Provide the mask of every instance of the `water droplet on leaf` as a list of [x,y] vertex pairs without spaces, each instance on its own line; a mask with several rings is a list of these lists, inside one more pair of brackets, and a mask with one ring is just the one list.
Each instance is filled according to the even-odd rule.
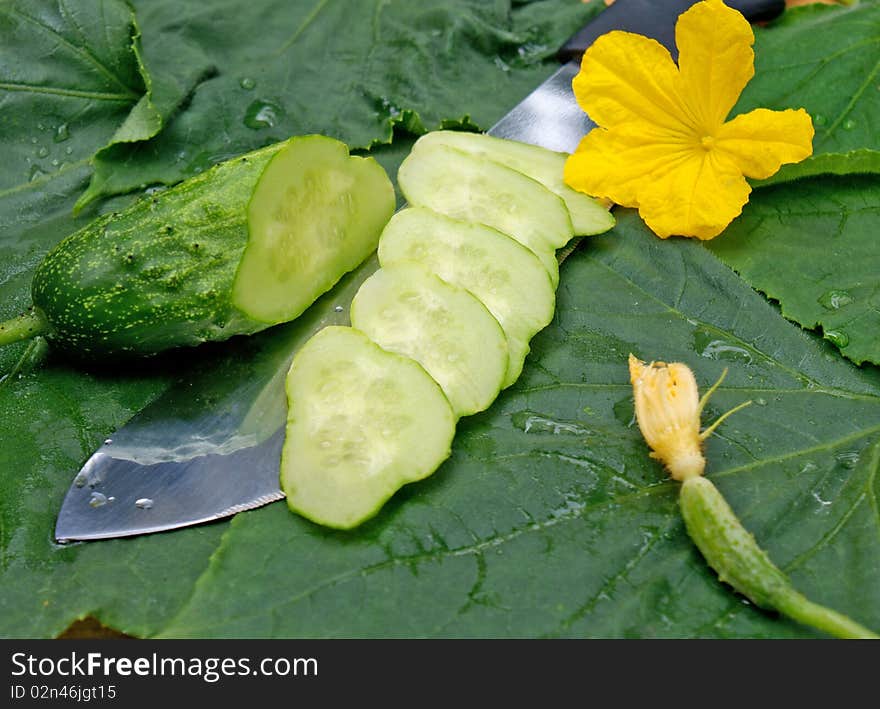
[[857,124],[855,120],[850,119],[848,119],[844,121],[842,125],[845,130],[851,130],[855,128]]
[[64,142],[70,138],[69,126],[65,123],[61,123],[55,130],[53,138],[54,142],[59,143]]
[[818,126],[823,126],[828,122],[825,116],[821,114],[816,114],[813,119],[814,124]]
[[47,157],[49,154],[49,150],[46,146],[41,146],[37,151],[37,155],[42,158]]
[[149,498],[140,498],[135,501],[135,506],[140,509],[147,510],[152,508],[154,504],[153,500]]
[[250,90],[254,89],[256,85],[256,81],[252,78],[248,77],[241,78],[239,83],[241,87],[246,90]]
[[718,337],[718,333],[702,327],[695,330],[693,343],[695,351],[703,357],[716,360],[724,360],[751,364],[753,360],[752,354],[744,347]]
[[825,308],[829,310],[836,310],[852,303],[854,299],[851,294],[844,290],[833,289],[824,293],[818,298],[818,302]]
[[827,330],[824,337],[838,347],[843,348],[849,344],[849,337],[847,333],[841,330]]
[[256,130],[273,127],[277,125],[284,113],[283,109],[277,104],[272,102],[261,100],[255,100],[247,108],[244,119],[244,124],[249,128]]

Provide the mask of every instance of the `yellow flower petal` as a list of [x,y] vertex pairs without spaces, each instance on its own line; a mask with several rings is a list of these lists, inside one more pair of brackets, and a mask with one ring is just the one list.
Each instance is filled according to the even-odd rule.
[[608,127],[634,122],[647,123],[662,129],[679,133],[691,131],[679,94],[679,82],[678,71],[668,51],[656,41],[640,35],[618,31],[613,31],[598,38],[584,54],[580,71],[573,80],[572,87],[579,104],[598,125]]
[[776,173],[782,164],[798,162],[811,155],[814,130],[811,118],[804,109],[779,111],[756,109],[749,113],[738,116],[721,127],[716,133],[715,148],[728,154],[743,174],[751,178],[760,179],[766,178]]
[[718,151],[701,151],[694,151],[687,159],[679,162],[663,179],[652,182],[640,195],[639,213],[654,233],[663,238],[675,235],[694,236],[703,240],[711,239],[720,234],[731,221],[741,213],[743,205],[747,202],[751,189],[739,170],[732,160]]
[[599,128],[594,129],[583,138],[576,152],[567,159],[564,170],[564,181],[575,189],[597,197],[609,199],[622,206],[635,207],[639,205],[639,195],[652,181],[660,179],[674,167],[676,161],[673,156],[678,155],[679,159],[686,158],[691,151],[685,143],[670,142],[668,136],[651,125],[643,123],[606,130]]
[[753,32],[748,22],[741,13],[726,6],[719,0],[708,0],[696,4],[680,16],[675,30],[683,97],[693,118],[704,135],[714,135],[715,130],[723,123],[745,86],[754,74]]

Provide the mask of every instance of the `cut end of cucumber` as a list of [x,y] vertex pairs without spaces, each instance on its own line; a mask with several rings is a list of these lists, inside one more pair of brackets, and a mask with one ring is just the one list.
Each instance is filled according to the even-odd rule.
[[315,135],[294,138],[272,158],[258,181],[248,208],[248,242],[233,284],[233,304],[251,318],[268,323],[277,323],[291,320],[303,312],[318,296],[332,287],[342,274],[353,269],[375,250],[381,230],[394,212],[395,198],[393,186],[383,168],[374,159],[350,156],[344,144],[328,137]]
[[437,383],[413,360],[384,350],[355,328],[331,326],[316,334],[296,355],[287,376],[288,422],[282,455],[280,481],[290,509],[319,524],[340,529],[350,529],[372,517],[400,486],[429,476],[450,453],[455,427],[454,413]]
[[351,323],[385,350],[404,355],[418,362],[442,388],[457,416],[471,415],[487,408],[497,396],[505,379],[508,363],[508,347],[504,332],[497,321],[477,298],[467,291],[444,281],[417,263],[402,261],[392,266],[380,269],[363,284],[352,302]]
[[600,234],[612,228],[616,221],[609,211],[599,200],[574,190],[564,183],[564,167],[568,154],[513,140],[497,138],[486,134],[457,131],[435,131],[422,136],[415,144],[415,149],[436,145],[444,145],[506,166],[536,180],[563,199],[568,210],[575,235],[582,236]]

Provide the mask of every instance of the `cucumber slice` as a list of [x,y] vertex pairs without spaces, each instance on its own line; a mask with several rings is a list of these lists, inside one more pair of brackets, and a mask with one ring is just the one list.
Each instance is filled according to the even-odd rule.
[[327,137],[315,135],[294,138],[271,159],[258,181],[248,207],[248,241],[233,284],[233,304],[254,319],[272,324],[292,320],[300,314],[321,294],[330,289],[343,274],[353,269],[375,250],[381,230],[393,213],[395,206],[394,189],[383,168],[371,158],[351,157],[345,144]]
[[454,218],[484,224],[507,234],[521,243],[538,257],[551,277],[554,289],[558,283],[558,265],[554,250],[565,245],[573,236],[571,221],[563,200],[536,181],[500,164],[475,157],[444,145],[429,145],[414,151],[403,161],[398,172],[398,183],[407,200],[413,205],[426,207]]
[[351,528],[373,516],[390,496],[404,484],[427,477],[449,456],[455,429],[455,415],[438,385],[415,361],[383,350],[354,328],[330,326],[313,336],[295,356],[287,377],[288,418],[279,479],[290,509],[320,524],[341,529]]
[[529,351],[529,340],[552,320],[555,306],[555,290],[547,273],[534,254],[505,234],[484,225],[456,220],[424,208],[403,209],[394,216],[383,231],[378,250],[380,265],[389,267],[402,261],[415,261],[445,280],[469,291],[479,299],[500,324],[508,340],[509,360],[503,388],[512,385],[520,375],[525,358]]
[[362,285],[351,304],[351,323],[382,348],[411,358],[419,363],[441,387],[457,416],[470,415],[488,408],[500,391],[507,371],[508,349],[504,332],[497,321],[480,301],[467,291],[444,281],[418,264],[402,261],[386,268],[381,268]]
[[502,164],[535,179],[564,200],[572,222],[574,234],[581,236],[603,233],[614,226],[615,220],[610,211],[594,198],[574,190],[564,183],[563,174],[567,154],[553,151],[537,146],[512,140],[503,139],[484,134],[455,131],[435,131],[422,136],[415,144],[414,149],[435,145],[443,145]]

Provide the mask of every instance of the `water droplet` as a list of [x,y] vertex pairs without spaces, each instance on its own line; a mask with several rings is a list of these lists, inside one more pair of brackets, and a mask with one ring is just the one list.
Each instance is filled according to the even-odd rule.
[[540,434],[567,435],[584,435],[591,434],[590,430],[573,422],[556,420],[531,411],[523,411],[512,414],[511,418],[513,425],[527,433]]
[[848,119],[843,122],[842,127],[847,130],[851,130],[855,128],[857,124],[855,120],[849,119]]
[[135,501],[135,506],[140,509],[147,510],[151,509],[154,505],[154,501],[149,498],[140,498]]
[[342,307],[344,306],[338,305],[334,307],[334,312],[339,313],[343,312],[344,308]]
[[844,468],[851,469],[855,468],[859,460],[860,454],[857,452],[850,451],[848,452],[842,452],[837,454],[835,458]]
[[113,442],[114,441],[110,438],[108,438],[104,440],[104,445],[111,445]]
[[756,405],[761,406],[765,406],[768,404],[767,403],[766,399],[760,397],[753,400]]
[[250,90],[254,89],[256,85],[256,81],[252,78],[248,77],[241,78],[239,83],[241,87],[246,90]]
[[51,163],[54,167],[58,167],[59,165],[59,160],[57,159],[53,159],[52,158]]
[[825,308],[829,310],[836,310],[846,306],[854,302],[853,296],[845,290],[835,289],[831,289],[823,294],[818,298],[818,302]]
[[70,155],[73,153],[73,149],[72,146],[67,146],[64,151],[66,155]]
[[824,332],[824,337],[838,347],[843,348],[847,346],[850,340],[848,334],[841,330],[828,330]]
[[826,117],[821,114],[817,114],[813,117],[813,121],[815,125],[822,126],[826,125],[827,121]]
[[320,442],[320,446],[323,448],[327,448],[331,447],[332,443],[330,440],[326,439]]
[[42,177],[46,174],[38,165],[33,165],[29,172],[29,181],[32,182]]
[[69,126],[65,123],[61,123],[55,130],[54,134],[53,139],[55,143],[60,143],[65,141],[70,138]]
[[249,128],[256,130],[273,127],[277,125],[284,113],[283,109],[277,104],[268,101],[260,100],[255,100],[247,108],[244,119],[244,124]]
[[150,196],[157,194],[166,190],[168,186],[162,185],[157,185],[146,188],[144,191],[144,194]]
[[718,337],[717,333],[701,327],[695,330],[693,343],[695,351],[703,357],[716,360],[724,360],[751,364],[753,360],[752,354],[744,347]]
[[88,474],[84,471],[80,471],[77,475],[74,480],[74,484],[77,488],[81,488],[85,486],[88,481]]
[[45,146],[41,146],[37,151],[37,156],[43,158],[48,156],[49,154],[49,149]]
[[101,507],[107,504],[110,500],[103,494],[99,492],[92,492],[89,500],[89,504],[92,508],[96,508]]

